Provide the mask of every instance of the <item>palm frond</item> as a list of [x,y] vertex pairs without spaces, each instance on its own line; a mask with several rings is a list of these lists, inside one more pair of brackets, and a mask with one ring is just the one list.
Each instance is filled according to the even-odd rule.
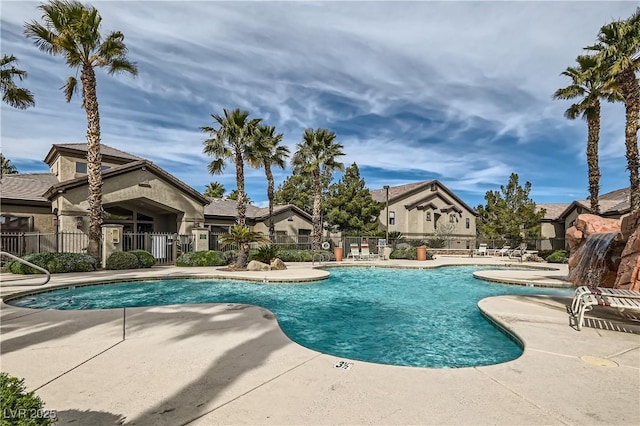
[[74,77],[69,77],[66,83],[62,88],[65,94],[65,98],[67,102],[70,102],[74,94],[77,93],[77,79]]

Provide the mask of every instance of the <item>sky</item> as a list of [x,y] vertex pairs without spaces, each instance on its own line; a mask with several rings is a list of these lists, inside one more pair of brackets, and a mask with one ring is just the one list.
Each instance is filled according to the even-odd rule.
[[[229,192],[235,188],[235,167],[230,163],[221,175],[210,175],[206,167],[212,159],[203,154],[204,126],[216,126],[211,114],[221,115],[224,109],[243,109],[284,135],[283,141],[294,153],[306,128],[326,128],[336,133],[336,141],[344,146],[344,167],[356,162],[370,190],[436,178],[473,208],[484,203],[484,194],[507,184],[511,173],[517,173],[521,184],[532,182],[531,196],[536,203],[565,203],[588,197],[588,185],[585,152],[588,127],[583,119],[569,120],[562,115],[572,102],[551,99],[555,90],[571,83],[562,73],[588,45],[594,44],[601,25],[629,17],[640,3],[636,1],[536,2],[435,1],[309,2],[234,1],[92,1],[103,18],[101,32],[123,31],[129,59],[137,64],[139,75],[109,75],[103,70],[97,71],[102,143],[148,159],[202,193],[209,182],[221,182]],[[36,106],[23,111],[1,104],[1,151],[22,173],[49,172],[43,159],[53,144],[85,142],[86,116],[81,107],[81,92],[68,104],[60,87],[79,72],[66,66],[63,57],[46,55],[24,36],[24,23],[42,18],[37,2],[0,0],[1,53],[15,55],[29,76],[18,84],[34,92]],[[624,105],[603,103],[600,142],[601,194],[629,185],[624,142]],[[266,206],[266,181],[263,170],[246,168],[246,193],[256,205]],[[291,166],[273,171],[277,187],[291,172]]]

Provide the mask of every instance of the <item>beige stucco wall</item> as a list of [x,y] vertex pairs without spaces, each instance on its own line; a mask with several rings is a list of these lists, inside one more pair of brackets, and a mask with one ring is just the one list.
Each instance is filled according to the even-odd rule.
[[18,217],[27,217],[32,218],[33,232],[50,233],[55,231],[53,220],[54,216],[49,207],[29,206],[16,205],[5,203],[3,202],[0,207],[0,214],[10,215]]
[[[312,230],[312,225],[310,221],[294,212],[290,215],[289,210],[278,214],[274,215],[274,223],[276,232],[284,232],[288,235],[297,235],[299,229],[305,229]],[[265,221],[258,222],[253,226],[253,230],[257,232],[261,232],[268,236],[268,219],[263,220]],[[289,221],[290,216],[294,220]]]
[[[475,216],[463,206],[457,203],[455,199],[447,194],[441,194],[445,199],[462,210],[461,215],[453,210],[445,213],[440,210],[450,203],[448,203],[438,196],[438,192],[432,192],[429,188],[424,189],[426,190],[394,202],[389,204],[389,212],[395,212],[395,225],[389,225],[389,232],[397,231],[402,233],[406,236],[413,236],[434,235],[436,226],[435,215],[437,213],[441,215],[438,224],[442,223],[448,225],[450,224],[449,215],[452,214],[457,221],[453,222],[454,228],[452,234],[457,236],[472,237],[476,235],[476,229]],[[405,206],[409,205],[426,197],[431,194],[436,194],[437,196],[429,202],[436,206],[436,211],[429,208],[426,210],[419,210],[415,207],[408,211]],[[386,208],[382,208],[379,219],[380,223],[380,229],[384,230],[386,227]],[[426,212],[431,212],[431,221],[426,221]],[[466,227],[466,219],[469,219],[470,225],[468,229]]]
[[[76,163],[87,163],[87,158],[80,158],[58,155],[52,163],[49,169],[51,173],[55,174],[60,182],[81,177],[86,176],[86,173],[76,173]],[[104,166],[111,167],[115,167],[121,164],[111,163],[103,159],[102,164]]]
[[[204,222],[204,207],[197,201],[187,196],[178,189],[152,173],[147,171],[144,181],[149,185],[140,185],[142,175],[140,170],[135,170],[128,173],[106,178],[103,182],[103,205],[123,203],[123,202],[136,203],[135,199],[143,199],[145,204],[155,204],[154,209],[160,209],[165,211],[152,213],[157,227],[165,227],[169,232],[173,231],[173,224],[168,223],[173,217],[177,217],[177,222],[174,229],[181,234],[190,233],[193,226],[198,222],[201,226]],[[57,208],[60,215],[67,217],[84,216],[88,215],[87,186],[83,185],[69,190],[57,197],[52,207]],[[61,230],[66,230],[70,222],[66,220],[60,220]],[[76,229],[74,221],[71,228]]]

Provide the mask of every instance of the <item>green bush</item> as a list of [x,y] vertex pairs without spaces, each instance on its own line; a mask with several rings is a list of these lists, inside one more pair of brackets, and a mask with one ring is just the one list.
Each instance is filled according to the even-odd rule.
[[278,257],[284,262],[311,262],[314,258],[314,252],[315,254],[315,260],[320,260],[321,256],[323,261],[331,261],[335,260],[335,256],[331,251],[323,250],[319,250],[315,251],[311,250],[280,250]]
[[140,268],[139,264],[138,257],[134,254],[130,252],[113,252],[108,258],[106,262],[106,270],[112,270],[135,269]]
[[137,257],[138,261],[139,268],[150,268],[156,264],[156,260],[154,256],[150,252],[143,250],[133,250],[128,252],[133,254]]
[[263,263],[270,264],[272,260],[278,257],[279,251],[278,246],[274,245],[263,245],[257,249],[254,255],[254,259]]
[[557,250],[547,257],[546,258],[545,260],[550,263],[564,263],[568,259],[566,250]]
[[446,244],[445,240],[441,238],[430,238],[425,241],[425,245],[431,248],[444,248]]
[[1,425],[8,425],[30,426],[43,425],[52,425],[56,420],[56,416],[54,411],[48,411],[44,409],[44,404],[42,400],[32,392],[25,392],[24,379],[19,379],[4,372],[0,372],[0,411],[2,415]]
[[392,251],[390,255],[390,259],[400,259],[417,260],[417,247],[407,247],[405,248],[398,248]]
[[207,251],[203,251],[184,253],[176,259],[176,266],[188,267],[203,266],[223,266],[231,263],[227,259],[224,253],[222,253],[217,251],[209,250]]
[[[88,272],[96,270],[99,262],[94,258],[85,254],[77,253],[58,253],[50,252],[48,253],[34,253],[23,256],[23,259],[47,270],[51,273]],[[41,274],[41,272],[16,260],[12,260],[7,265],[6,269],[15,274]]]

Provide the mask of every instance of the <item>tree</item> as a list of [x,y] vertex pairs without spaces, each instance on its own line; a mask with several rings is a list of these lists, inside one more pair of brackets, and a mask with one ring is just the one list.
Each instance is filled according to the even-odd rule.
[[600,129],[600,99],[606,99],[610,101],[621,100],[620,93],[606,86],[602,67],[599,67],[595,56],[581,55],[576,59],[578,67],[569,67],[561,74],[571,78],[571,84],[565,88],[559,89],[554,93],[554,99],[571,99],[580,98],[577,102],[571,105],[565,112],[566,117],[573,120],[580,116],[587,121],[588,135],[586,152],[588,169],[588,175],[591,209],[595,214],[599,213],[599,192],[600,172],[598,162],[598,149]]
[[221,174],[224,170],[226,161],[234,161],[236,169],[236,179],[238,195],[237,201],[237,216],[236,221],[240,226],[244,226],[246,222],[246,197],[244,181],[244,165],[245,155],[251,140],[254,129],[259,123],[261,119],[248,119],[249,113],[238,109],[233,110],[223,109],[224,116],[212,114],[213,119],[221,127],[217,129],[209,126],[201,127],[201,131],[210,134],[211,138],[204,140],[204,153],[215,158],[208,166],[209,174]]
[[0,87],[2,90],[2,98],[5,103],[15,108],[24,109],[35,105],[33,94],[28,90],[17,86],[14,81],[15,76],[21,81],[27,77],[27,72],[23,70],[16,68],[17,60],[15,56],[11,55],[3,55],[0,65]]
[[298,173],[310,173],[312,176],[314,192],[313,212],[313,216],[312,246],[314,250],[319,249],[322,235],[320,214],[322,198],[321,175],[322,171],[326,171],[343,170],[343,164],[337,161],[338,157],[345,155],[342,150],[343,146],[335,141],[336,136],[334,132],[322,128],[315,130],[308,128],[303,134],[303,142],[297,144],[297,150],[292,159],[292,165]]
[[529,196],[531,189],[531,182],[526,182],[523,189],[519,184],[519,176],[513,172],[506,187],[501,185],[501,191],[489,191],[485,193],[486,206],[481,205],[477,206],[478,215],[477,228],[478,236],[482,238],[495,239],[499,238],[509,240],[515,243],[520,243],[523,239],[539,237],[540,233],[541,222],[545,214],[545,209],[536,212],[536,204]]
[[2,154],[0,152],[1,174],[1,175],[10,174],[17,174],[19,173],[17,167],[11,163],[11,161]]
[[261,232],[255,232],[244,226],[235,224],[232,228],[229,233],[221,235],[219,239],[221,243],[221,247],[225,247],[232,244],[237,244],[239,247],[238,254],[235,265],[234,265],[236,269],[245,269],[248,262],[248,254],[251,242],[258,242],[267,243],[271,241]]
[[269,206],[268,226],[269,230],[269,238],[275,241],[275,227],[273,219],[274,187],[274,182],[271,165],[284,169],[286,165],[286,158],[288,158],[290,153],[288,147],[280,145],[283,137],[282,133],[275,135],[275,127],[271,126],[258,126],[254,134],[253,142],[248,151],[247,157],[249,164],[255,167],[264,167],[268,185],[267,191]]
[[347,168],[341,180],[330,187],[327,202],[329,210],[325,217],[325,221],[330,225],[345,233],[361,235],[371,231],[377,230],[378,225],[377,219],[383,207],[383,203],[376,202],[372,199],[370,191],[366,188],[364,179],[360,175],[359,168],[355,162]]
[[[100,30],[102,18],[94,7],[72,0],[64,1],[54,0],[38,7],[43,13],[41,24],[35,20],[25,24],[25,33],[27,37],[35,39],[35,44],[40,50],[52,55],[63,56],[68,66],[80,71],[83,98],[82,105],[86,113],[87,123],[87,141],[89,225],[89,242],[87,251],[89,255],[98,258],[101,235],[102,211],[102,185],[100,139],[100,120],[96,86],[95,67],[107,67],[109,74],[124,72],[137,75],[137,67],[126,58],[127,49],[122,32],[110,32],[103,40]],[[77,89],[77,78],[69,77],[63,88],[67,102],[70,102]]]
[[594,51],[601,67],[605,69],[608,77],[607,86],[616,87],[620,92],[625,103],[626,113],[625,142],[626,150],[627,168],[630,174],[630,202],[632,211],[640,209],[640,181],[639,168],[640,164],[637,134],[640,115],[640,86],[636,77],[636,73],[640,68],[640,8],[627,20],[615,21],[602,27],[597,38],[597,44],[586,48],[588,50]]
[[225,191],[225,186],[218,182],[212,182],[205,187],[205,190],[204,195],[208,197],[215,198],[223,198]]
[[[311,175],[307,173],[298,174],[294,169],[293,174],[287,177],[281,185],[279,185],[274,195],[274,202],[278,204],[293,204],[309,214],[313,212],[314,191],[313,184],[313,179]],[[321,215],[326,215],[327,211],[327,207],[326,200],[328,196],[328,190],[333,174],[329,171],[322,171],[320,178],[320,184],[322,191]]]
[[[235,189],[230,192],[229,193],[225,198],[229,200],[233,200],[237,201],[239,197],[239,191],[236,189]],[[252,200],[245,194],[245,198],[244,196],[245,202],[247,204],[251,204]]]

